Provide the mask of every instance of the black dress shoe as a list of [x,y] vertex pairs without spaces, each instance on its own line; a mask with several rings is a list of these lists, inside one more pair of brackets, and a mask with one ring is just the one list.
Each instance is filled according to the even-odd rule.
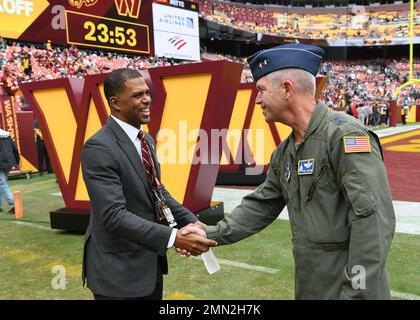
[[7,212],[10,214],[15,214],[15,207],[14,207],[10,208],[11,209]]

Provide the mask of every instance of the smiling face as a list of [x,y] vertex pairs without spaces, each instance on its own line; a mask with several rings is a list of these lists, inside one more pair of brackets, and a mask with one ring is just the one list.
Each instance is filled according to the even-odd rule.
[[124,82],[125,88],[121,92],[117,93],[109,99],[112,114],[121,120],[137,128],[139,128],[141,124],[146,124],[150,122],[150,108],[151,100],[149,88],[143,78],[137,78],[129,79]]

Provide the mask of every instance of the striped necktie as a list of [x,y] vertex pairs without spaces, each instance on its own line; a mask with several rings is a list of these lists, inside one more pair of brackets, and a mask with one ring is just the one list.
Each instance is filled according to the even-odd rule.
[[140,140],[141,144],[141,151],[143,163],[150,183],[152,187],[154,186],[155,182],[155,176],[153,168],[154,166],[153,159],[152,159],[148,145],[146,141],[145,134],[143,130],[140,130],[138,136]]
[[[141,142],[141,150],[142,158],[145,170],[147,174],[150,185],[151,192],[154,194],[155,200],[157,202],[162,201],[158,199],[157,192],[160,193],[161,185],[159,180],[158,180],[153,160],[151,156],[150,150],[146,141],[144,130],[140,130],[138,136]],[[160,222],[165,220],[165,216],[163,212],[161,207],[159,208],[156,207],[156,217],[157,221]]]

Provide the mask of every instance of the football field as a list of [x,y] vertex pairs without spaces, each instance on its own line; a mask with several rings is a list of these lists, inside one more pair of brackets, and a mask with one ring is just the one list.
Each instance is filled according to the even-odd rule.
[[[35,176],[31,180],[19,179],[9,181],[12,191],[21,191],[24,209],[24,221],[16,221],[13,216],[6,213],[0,214],[0,299],[93,299],[89,289],[82,287],[81,274],[83,235],[49,229],[49,211],[64,206],[53,174],[41,177]],[[246,299],[294,299],[294,266],[291,247],[291,234],[288,220],[277,220],[260,233],[233,245],[214,248],[214,252],[221,264],[221,270],[213,275],[208,275],[202,261],[197,258],[187,258],[179,255],[172,249],[168,251],[169,267],[169,274],[164,281],[164,299]],[[396,233],[393,243],[388,266],[394,299],[420,299],[420,235]],[[55,286],[57,274],[52,272],[58,267],[65,271],[65,286]]]

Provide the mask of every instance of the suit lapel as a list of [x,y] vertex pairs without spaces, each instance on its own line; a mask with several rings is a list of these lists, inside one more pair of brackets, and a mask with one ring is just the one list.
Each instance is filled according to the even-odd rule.
[[[116,141],[126,155],[129,161],[130,161],[136,172],[148,191],[150,188],[145,169],[140,157],[133,143],[129,138],[122,128],[110,117],[108,121],[108,125],[115,135],[117,139]],[[147,194],[152,201],[151,194],[148,192]]]

